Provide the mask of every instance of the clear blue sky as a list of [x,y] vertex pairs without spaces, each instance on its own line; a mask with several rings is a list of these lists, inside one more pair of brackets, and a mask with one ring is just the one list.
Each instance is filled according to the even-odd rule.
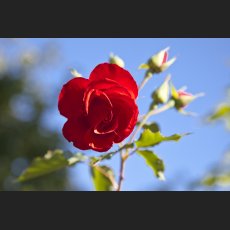
[[[140,113],[143,114],[148,108],[150,101],[150,95],[155,88],[160,84],[169,72],[172,76],[172,80],[177,88],[186,85],[189,92],[194,93],[204,92],[206,96],[195,101],[186,109],[198,113],[198,117],[186,117],[179,114],[175,110],[158,115],[151,119],[159,122],[163,135],[170,135],[176,133],[192,132],[193,134],[183,138],[179,143],[166,143],[156,147],[155,152],[164,160],[166,168],[165,174],[166,178],[166,182],[159,182],[153,175],[152,171],[145,164],[142,158],[135,155],[127,161],[127,165],[125,175],[124,190],[144,190],[177,181],[175,189],[185,190],[183,186],[184,182],[200,177],[214,162],[218,161],[228,146],[229,142],[229,135],[221,124],[213,125],[208,125],[203,123],[204,118],[217,104],[225,99],[225,89],[230,83],[230,39],[197,39],[193,38],[189,39],[181,38],[164,39],[148,38],[144,39],[136,38],[119,38],[114,39],[110,38],[97,39],[89,38],[76,38],[64,39],[58,38],[56,39],[28,39],[29,43],[39,46],[48,40],[56,43],[60,46],[62,59],[60,64],[54,68],[42,73],[39,80],[50,85],[46,89],[57,96],[62,86],[71,76],[68,72],[68,68],[76,68],[84,77],[88,77],[93,68],[98,64],[107,61],[110,52],[117,54],[125,60],[126,68],[133,76],[138,83],[140,82],[143,77],[144,71],[137,69],[140,64],[144,62],[151,56],[165,47],[170,46],[169,57],[177,56],[177,60],[174,65],[162,74],[158,75],[148,83],[141,93],[137,102],[139,106]],[[74,183],[74,178],[80,182],[84,189],[89,190],[93,189],[88,169],[85,165],[79,165],[70,170],[71,177]],[[65,119],[59,115],[57,108],[56,108],[44,117],[44,124],[61,132]],[[107,163],[114,168],[116,176],[118,174],[119,164],[119,157],[115,157]],[[74,150],[71,143],[66,142],[68,150]],[[97,154],[89,151],[90,155]]]

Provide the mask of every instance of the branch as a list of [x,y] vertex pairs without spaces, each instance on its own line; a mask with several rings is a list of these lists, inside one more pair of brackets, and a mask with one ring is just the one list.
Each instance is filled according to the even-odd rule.
[[121,154],[120,169],[119,177],[118,186],[116,191],[121,191],[122,181],[123,183],[124,178],[124,174],[125,162],[127,158],[122,155],[122,152]]
[[108,159],[115,155],[117,153],[123,150],[124,149],[133,148],[133,144],[131,143],[127,143],[129,144],[126,144],[121,147],[115,151],[114,152],[110,152],[106,154],[99,156],[99,158],[95,160],[92,164],[92,166],[94,166],[98,164],[100,162],[105,159]]
[[168,103],[157,109],[152,110],[147,113],[143,118],[141,123],[138,126],[131,136],[129,143],[132,143],[136,135],[141,129],[148,119],[152,116],[163,112],[173,107],[174,107],[174,103],[175,103],[174,101],[170,100]]

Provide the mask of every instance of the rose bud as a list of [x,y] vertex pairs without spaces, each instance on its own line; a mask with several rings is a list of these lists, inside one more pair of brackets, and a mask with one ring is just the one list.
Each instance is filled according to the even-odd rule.
[[191,94],[187,92],[183,91],[179,91],[181,90],[177,91],[178,95],[178,99],[176,100],[175,107],[179,109],[182,108],[186,107],[189,104],[195,99],[194,95]]
[[119,143],[129,136],[133,130],[136,124],[138,116],[138,108],[135,101],[138,95],[138,88],[136,83],[131,74],[126,70],[115,64],[103,63],[95,67],[88,79],[80,77],[74,78],[66,83],[63,87],[59,95],[58,106],[61,115],[62,115],[68,119],[63,128],[63,136],[76,147],[82,150],[86,150],[91,149],[100,152],[104,152],[110,149],[114,143]]
[[70,68],[70,73],[75,77],[82,77],[82,76],[76,69]]
[[169,98],[169,92],[170,88],[169,86],[169,82],[171,78],[170,74],[165,80],[162,85],[153,92],[152,97],[154,99],[154,103],[157,104],[163,104],[167,102]]
[[110,54],[109,63],[118,65],[119,66],[123,68],[125,67],[125,63],[124,62],[119,56],[115,55],[112,53]]
[[181,90],[176,90],[172,84],[171,88],[172,98],[174,99],[175,103],[175,108],[178,110],[182,110],[194,100],[199,97],[204,96],[204,95],[205,94],[201,93],[194,95],[185,91],[186,90],[179,89]]
[[168,53],[169,47],[163,50],[162,50],[155,55],[150,58],[147,63],[143,64],[140,65],[139,69],[145,69],[149,70],[152,74],[156,73],[160,73],[164,71],[170,67],[176,60],[176,57],[175,57],[168,61]]

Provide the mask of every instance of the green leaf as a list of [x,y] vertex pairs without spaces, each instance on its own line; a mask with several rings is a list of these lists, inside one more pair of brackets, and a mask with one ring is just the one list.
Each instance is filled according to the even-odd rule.
[[153,100],[150,105],[149,107],[149,111],[151,111],[157,109],[159,105],[155,100]]
[[222,186],[230,186],[230,173],[226,173],[226,174],[209,176],[205,177],[201,183],[206,186],[217,186],[215,185]]
[[137,150],[137,153],[145,159],[146,163],[154,172],[155,176],[161,180],[165,180],[164,174],[163,174],[165,169],[163,161],[154,153],[152,151],[146,150],[140,151],[142,150]]
[[206,177],[201,183],[206,186],[214,186],[216,182],[216,178],[213,176],[209,176],[211,177]]
[[172,83],[171,81],[171,92],[172,98],[177,99],[179,98],[179,95],[176,89]]
[[[179,141],[181,139],[182,135],[176,134],[166,137],[163,137],[163,141]],[[187,133],[186,135],[188,135]]]
[[126,144],[119,149],[119,151],[124,150],[122,149],[126,149],[133,148],[134,147],[134,143],[128,143]]
[[149,69],[150,68],[148,64],[144,63],[145,64],[141,64],[138,68],[139,69]]
[[212,115],[208,118],[210,120],[208,121],[213,121],[218,119],[221,118],[228,116],[230,116],[230,105],[226,104],[221,104],[223,105],[220,105]]
[[154,132],[159,132],[160,130],[160,126],[155,122],[147,124],[145,124],[143,126],[144,129],[149,129],[153,132],[156,133]]
[[178,141],[180,140],[182,136],[187,135],[189,134],[184,134],[182,135],[176,134],[166,137],[162,135],[159,131],[157,132],[153,132],[149,129],[145,129],[138,140],[135,142],[137,147],[151,147],[156,145],[162,142],[167,141]]
[[114,189],[115,185],[114,173],[113,172],[109,167],[105,166],[93,166],[95,167],[91,167],[91,173],[94,186],[96,191],[111,191]]
[[86,160],[86,158],[83,154],[79,153],[75,155],[74,155],[69,152],[65,152],[61,150],[56,150],[52,151],[48,151],[44,156],[45,157],[38,157],[33,160],[30,166],[26,169],[24,171],[19,177],[18,180],[19,182],[23,182],[42,176],[56,171],[68,166],[71,166],[79,162],[82,162]]

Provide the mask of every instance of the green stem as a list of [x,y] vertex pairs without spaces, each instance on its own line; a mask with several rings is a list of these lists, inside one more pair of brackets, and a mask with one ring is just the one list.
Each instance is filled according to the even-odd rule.
[[129,143],[132,143],[133,142],[136,135],[141,129],[148,119],[152,116],[163,112],[173,107],[174,107],[175,103],[173,100],[170,100],[170,101],[161,107],[150,111],[144,116],[141,122],[131,136]]
[[98,158],[100,159],[95,160],[92,165],[93,166],[94,166],[103,160],[106,159],[110,158],[119,152],[126,148],[129,149],[127,148],[132,148],[134,147],[130,144],[126,144],[122,146],[119,145],[120,148],[113,152],[110,152],[104,155],[102,155]]
[[148,81],[152,78],[153,74],[151,72],[147,71],[145,75],[145,76],[142,81],[138,87],[139,92],[141,89],[143,89],[143,88]]
[[[121,191],[122,181],[123,183],[124,177],[125,161],[127,160],[129,156],[133,155],[136,151],[138,149],[134,149],[130,154],[128,149],[128,147],[123,155],[122,150],[123,150],[125,145],[124,146],[119,148],[119,149],[114,152],[103,155],[101,158],[94,162],[93,165],[94,166],[98,163],[102,161],[102,160],[112,156],[117,153],[120,152],[120,158],[121,156],[120,163],[120,169],[118,183],[117,190],[115,191]],[[154,109],[150,111],[144,116],[142,121],[136,129],[132,135],[129,142],[128,141],[128,145],[132,143],[136,135],[141,129],[148,119],[152,116],[158,114],[167,110],[173,107],[174,107],[175,102],[171,100],[169,102],[160,108]],[[151,72],[147,71],[145,76],[138,88],[140,92],[148,81],[153,75]]]
[[120,170],[119,175],[118,186],[116,191],[121,191],[121,189],[122,183],[124,179],[124,175],[125,163],[126,159],[127,159],[125,155],[122,154],[122,151],[120,155],[121,156],[120,163]]
[[100,162],[105,159],[107,159],[111,157],[120,151],[122,148],[119,148],[119,149],[113,152],[108,153],[104,155],[100,156],[100,158],[94,161],[92,165],[94,167],[95,166]]

